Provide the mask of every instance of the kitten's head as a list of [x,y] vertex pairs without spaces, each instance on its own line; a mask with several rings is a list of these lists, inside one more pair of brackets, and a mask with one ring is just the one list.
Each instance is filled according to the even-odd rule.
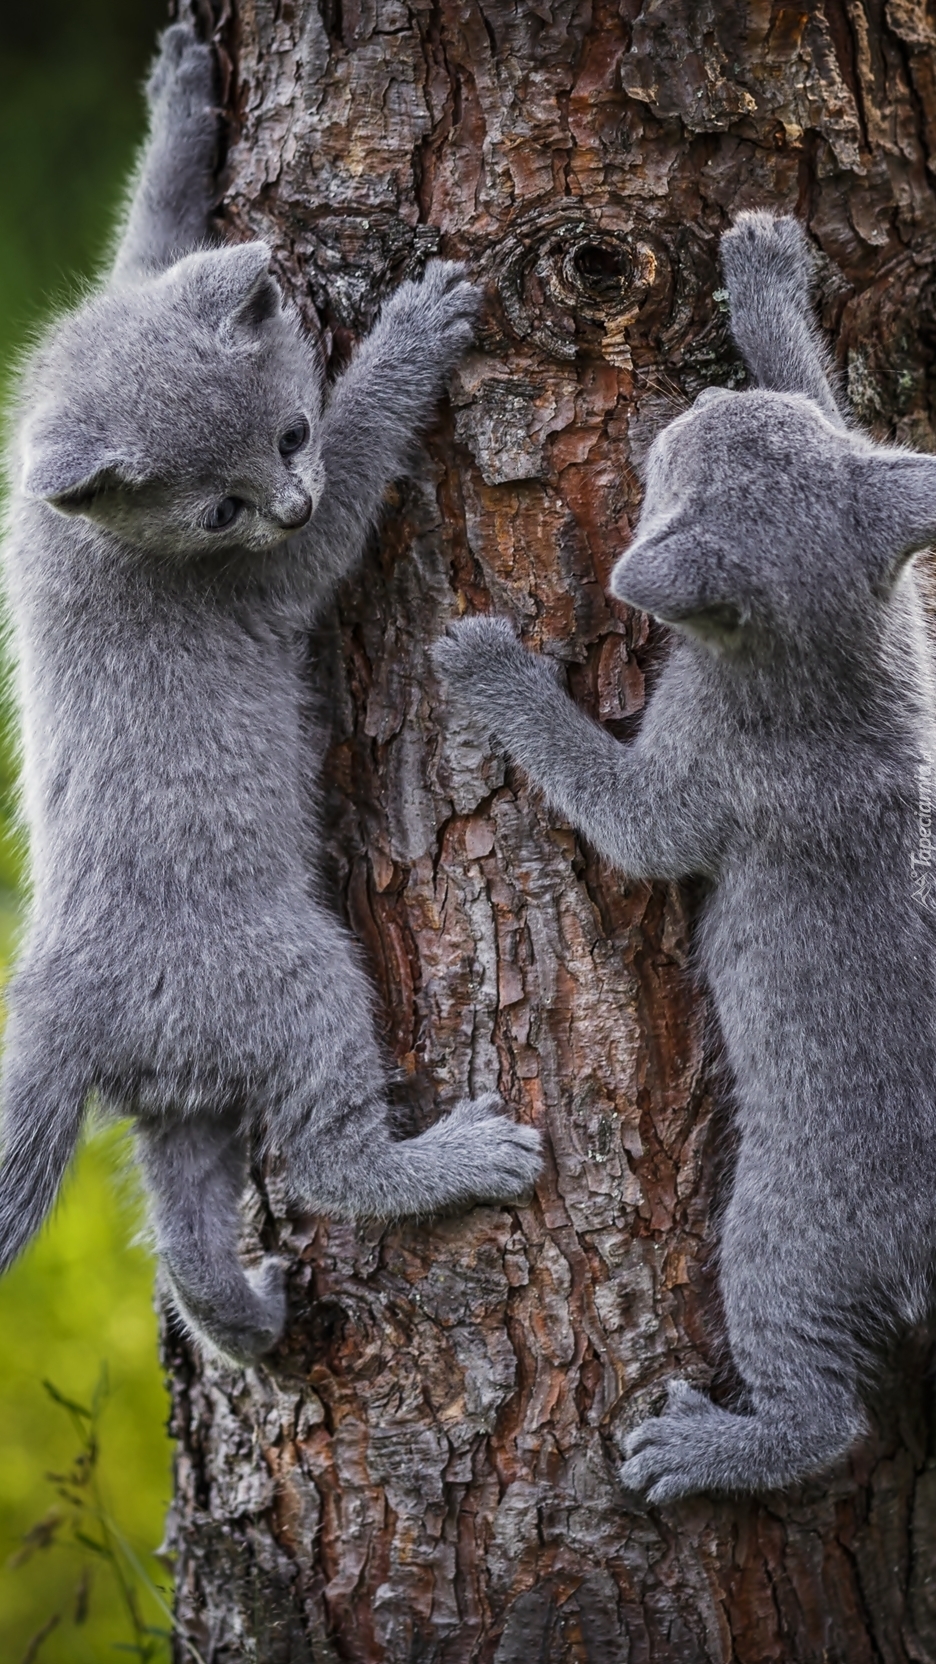
[[94,297],[60,328],[35,362],[38,396],[25,432],[23,488],[64,514],[85,516],[134,545],[179,560],[236,548],[262,554],[309,521],[324,484],[319,441],[321,394],[317,358],[268,270],[270,250],[261,242],[194,253],[151,281]]
[[867,624],[870,609],[886,604],[909,557],[936,537],[936,459],[873,444],[861,434],[830,421],[813,401],[802,395],[758,390],[735,393],[711,389],[658,436],[650,452],[645,499],[634,541],[612,571],[613,594],[694,636],[718,653],[761,651],[767,641],[806,642],[821,637],[829,646]]

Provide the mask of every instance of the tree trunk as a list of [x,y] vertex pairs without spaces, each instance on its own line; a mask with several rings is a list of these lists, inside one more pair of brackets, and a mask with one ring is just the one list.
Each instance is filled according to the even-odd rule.
[[689,953],[693,890],[626,882],[544,809],[520,776],[447,727],[427,648],[454,613],[491,607],[567,668],[574,695],[625,740],[634,730],[663,645],[655,628],[607,600],[607,574],[635,522],[640,458],[658,425],[705,384],[741,380],[719,284],[718,237],[738,208],[765,204],[803,215],[822,253],[821,304],[858,417],[876,430],[933,450],[936,34],[925,0],[748,0],[593,0],[238,0],[215,13],[232,125],[222,217],[231,237],[263,236],[335,369],[373,318],[381,296],[436,251],[465,258],[488,292],[479,348],[460,368],[417,477],[399,490],[370,556],[312,642],[310,681],[326,694],[334,726],[325,787],[331,879],[381,990],[389,1051],[418,1119],[464,1092],[496,1087],[547,1135],[548,1172],[531,1206],[378,1229],[283,1217],[274,1176],[258,1189],[255,1229],[292,1258],[289,1348],[269,1369],[240,1373],[207,1363],[167,1334],[179,1449],[174,1523],[180,1624],[205,1659],[413,1664],[678,1664],[783,1661],[895,1664],[936,1659],[936,1473],[923,1339],[903,1348],[873,1406],[875,1431],[832,1476],[762,1501],[703,1498],[640,1511],[616,1485],[617,1444],[677,1371],[730,1391],[716,1292],[716,1204],[730,1162],[729,1110]]

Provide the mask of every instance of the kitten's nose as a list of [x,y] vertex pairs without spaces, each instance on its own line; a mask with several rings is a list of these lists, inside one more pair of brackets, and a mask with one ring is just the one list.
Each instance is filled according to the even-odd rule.
[[286,530],[296,530],[307,524],[312,514],[313,507],[311,498],[307,493],[302,499],[292,504],[287,512],[280,513],[277,517],[278,524]]

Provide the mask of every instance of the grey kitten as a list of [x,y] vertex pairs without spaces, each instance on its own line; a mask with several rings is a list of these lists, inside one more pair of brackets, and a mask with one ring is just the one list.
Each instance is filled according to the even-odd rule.
[[25,806],[32,844],[33,896],[27,935],[11,988],[3,1084],[4,1155],[0,1181],[0,1266],[7,1266],[45,1217],[75,1145],[89,1093],[135,1118],[160,1251],[179,1312],[219,1350],[249,1360],[275,1344],[285,1322],[282,1267],[272,1258],[247,1275],[236,1256],[250,1139],[276,1151],[297,1204],[332,1214],[390,1216],[518,1197],[539,1173],[538,1134],[511,1121],[495,1094],[462,1103],[418,1138],[392,1138],[369,986],[350,939],[318,898],[308,859],[318,841],[310,800],[305,631],[358,560],[388,482],[404,468],[416,431],[428,421],[449,368],[470,340],[478,296],[457,265],[431,262],[422,283],[402,283],[324,405],[316,352],[270,274],[267,246],[207,247],[217,117],[211,53],[185,25],[167,30],[149,86],[151,127],[110,278],[40,347],[23,374],[9,473],[11,499],[4,557],[24,726]]
[[936,923],[932,904],[930,822],[936,712],[913,555],[936,535],[936,459],[873,443],[841,417],[809,319],[809,248],[795,220],[745,213],[722,242],[734,333],[758,387],[738,393],[710,389],[661,433],[650,452],[645,501],[634,541],[612,571],[613,594],[675,627],[672,651],[634,743],[623,747],[577,709],[503,621],[475,619],[454,626],[437,655],[453,697],[527,772],[549,801],[623,871],[643,879],[704,875],[711,885],[698,940],[733,1075],[740,1142],[735,1178],[721,1233],[721,1287],[731,1351],[747,1391],[743,1413],[729,1413],[681,1380],[671,1384],[665,1411],[630,1434],[622,1480],[657,1503],[707,1488],[748,1491],[781,1486],[822,1468],[845,1451],[865,1424],[859,1393],[883,1335],[931,1310],[936,1225]]

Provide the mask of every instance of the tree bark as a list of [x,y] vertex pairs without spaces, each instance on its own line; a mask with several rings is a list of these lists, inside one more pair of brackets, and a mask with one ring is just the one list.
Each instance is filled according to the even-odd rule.
[[448,726],[427,651],[448,616],[491,607],[566,668],[574,695],[625,739],[634,731],[664,645],[652,625],[607,600],[607,576],[637,516],[640,460],[655,429],[706,383],[740,383],[719,282],[718,237],[738,209],[763,204],[802,215],[821,251],[820,303],[857,416],[875,430],[933,450],[936,30],[925,0],[757,0],[721,7],[712,0],[226,0],[210,19],[227,69],[231,138],[221,219],[231,237],[270,239],[277,269],[338,368],[392,286],[437,251],[466,259],[487,290],[479,347],[458,370],[422,467],[397,494],[369,558],[313,639],[309,674],[334,723],[325,784],[330,878],[381,990],[388,1047],[418,1121],[461,1094],[496,1087],[547,1135],[548,1172],[531,1206],[378,1229],[284,1217],[274,1174],[258,1185],[254,1232],[291,1257],[289,1343],[268,1369],[238,1373],[204,1361],[167,1331],[179,1451],[171,1535],[178,1554],[178,1620],[205,1660],[451,1664],[761,1664],[762,1660],[900,1664],[936,1659],[936,1461],[922,1336],[891,1361],[873,1405],[874,1432],[835,1473],[783,1495],[638,1510],[616,1485],[617,1444],[677,1372],[730,1392],[716,1293],[717,1202],[730,1170],[729,1097],[690,956],[693,889],[627,883],[542,807],[520,776]]

